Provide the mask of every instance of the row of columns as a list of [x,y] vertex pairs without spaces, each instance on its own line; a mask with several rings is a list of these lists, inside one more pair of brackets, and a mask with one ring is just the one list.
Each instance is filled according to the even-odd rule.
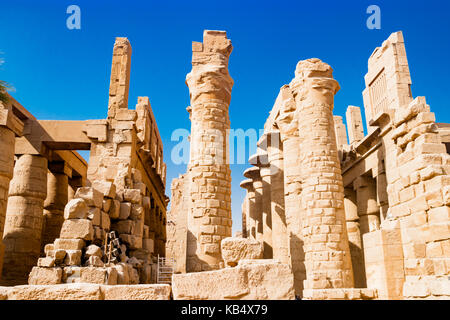
[[[247,236],[263,241],[265,254],[265,258],[273,258],[289,263],[293,269],[295,294],[302,297],[304,289],[352,288],[354,283],[344,206],[344,191],[333,116],[334,95],[339,89],[338,83],[333,79],[331,67],[316,58],[299,62],[292,82],[287,86],[282,87],[277,102],[282,101],[277,107],[275,119],[272,125],[260,142],[257,156],[251,157],[249,162],[255,165],[245,171],[244,176],[249,179],[242,182],[241,186],[247,190],[245,211],[246,229]],[[368,223],[372,218],[372,214],[366,214]]]
[[49,162],[45,156],[28,154],[17,155],[14,165],[14,150],[11,151],[14,167],[11,181],[1,186],[8,186],[2,199],[0,216],[4,218],[5,223],[1,225],[0,232],[4,248],[3,259],[3,266],[0,281],[1,285],[15,285],[27,283],[29,273],[43,252],[45,244],[53,242],[59,235],[64,218],[63,213],[69,198],[69,193],[74,193],[78,185],[78,181],[69,184],[72,172],[65,162]]

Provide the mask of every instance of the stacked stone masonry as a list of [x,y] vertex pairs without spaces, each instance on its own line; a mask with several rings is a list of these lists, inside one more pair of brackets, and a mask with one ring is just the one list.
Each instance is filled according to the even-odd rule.
[[[191,104],[187,109],[191,121],[190,158],[186,173],[171,181],[172,208],[166,213],[169,200],[165,195],[166,175],[162,142],[148,97],[139,97],[135,109],[128,107],[132,48],[127,38],[116,38],[113,51],[107,115],[105,119],[78,121],[39,121],[12,97],[0,106],[0,283],[0,300],[40,299],[283,299],[354,300],[390,299],[450,299],[450,125],[438,123],[424,97],[414,97],[403,35],[399,32],[393,33],[369,58],[363,98],[367,132],[365,136],[361,108],[349,105],[345,117],[333,114],[334,98],[340,87],[329,65],[316,58],[298,61],[291,83],[282,86],[267,120],[240,185],[246,192],[242,206],[242,230],[232,237],[231,178],[229,152],[230,106],[233,81],[227,69],[232,46],[225,31],[204,30],[203,42],[192,42],[192,70],[186,77]],[[158,266],[162,257],[174,263],[171,285],[158,284]],[[75,150],[91,150],[88,163]]]

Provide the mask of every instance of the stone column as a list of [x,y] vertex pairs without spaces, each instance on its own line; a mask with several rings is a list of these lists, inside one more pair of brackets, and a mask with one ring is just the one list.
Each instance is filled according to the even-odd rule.
[[[5,125],[0,125],[0,240],[3,238],[3,233],[5,221],[5,217],[7,209],[8,193],[10,181],[13,175],[14,161],[15,133]],[[0,242],[0,278],[1,278],[4,250],[4,246],[1,241]],[[2,108],[1,103],[0,108]]]
[[367,286],[366,282],[364,257],[358,212],[356,197],[356,193],[352,186],[351,188],[345,187],[344,192],[345,196],[344,201],[347,231],[349,240],[349,245],[352,263],[355,287],[358,288],[364,288]]
[[288,86],[283,86],[280,91],[283,100],[283,104],[280,109],[280,114],[276,120],[276,124],[279,129],[282,146],[284,163],[284,181],[285,203],[285,214],[289,239],[289,251],[291,267],[294,274],[294,288],[297,296],[301,296],[303,289],[303,282],[306,277],[304,261],[304,257],[302,233],[301,224],[302,226],[302,209],[299,205],[302,186],[301,177],[301,168],[299,158],[301,152],[298,127],[297,110],[291,90]]
[[346,113],[346,118],[350,143],[352,145],[356,144],[364,139],[364,132],[362,120],[361,111],[359,107],[353,106],[348,106]]
[[[249,160],[249,162],[257,166],[259,169],[261,180],[262,187],[261,194],[261,214],[262,236],[264,251],[264,259],[270,259],[273,257],[272,240],[272,230],[271,207],[271,197],[270,193],[271,183],[271,178],[270,180],[271,173],[270,166],[269,166],[267,153],[262,149],[258,148],[259,154],[252,156]],[[267,149],[266,142],[265,140],[262,140],[262,148]]]
[[249,213],[250,215],[250,219],[252,222],[252,233],[254,229],[254,238],[259,241],[263,242],[263,217],[262,212],[263,184],[260,173],[260,169],[257,167],[251,167],[244,171],[244,176],[252,180],[253,184],[254,199]]
[[284,165],[283,152],[279,132],[270,132],[267,137],[268,143],[268,161],[270,165],[271,179],[270,193],[271,205],[272,229],[272,236],[273,258],[289,265],[289,249],[288,245],[289,239],[287,229],[285,213],[284,190]]
[[295,77],[290,84],[299,113],[298,117],[300,138],[300,163],[302,170],[302,188],[301,201],[297,205],[304,209],[303,224],[303,230],[306,272],[307,278],[304,283],[306,289],[353,288],[353,278],[348,239],[345,221],[344,204],[344,194],[342,178],[334,127],[333,112],[334,96],[339,88],[337,81],[332,78],[332,68],[318,59],[309,59],[298,63],[295,73]]
[[14,169],[14,174],[10,186],[3,241],[5,249],[2,283],[8,285],[27,284],[28,275],[32,268],[37,262],[40,253],[40,249],[43,217],[43,207],[47,192],[47,159],[39,155],[22,155],[17,160]]
[[41,254],[43,254],[45,245],[49,243],[53,243],[54,240],[59,237],[62,225],[64,221],[64,208],[68,201],[68,193],[69,185],[68,181],[72,170],[65,162],[51,162],[49,165],[49,170],[47,176],[47,197],[44,202],[44,216],[41,243]]
[[131,45],[127,38],[117,37],[114,45],[109,92],[108,113],[108,117],[113,118],[118,108],[119,109],[128,109],[128,99],[131,58],[132,50]]
[[361,234],[374,231],[379,230],[380,226],[380,212],[379,207],[377,203],[377,195],[376,184],[374,179],[369,177],[362,176],[357,178],[354,182],[354,187],[356,191],[358,212],[360,223]]
[[192,202],[189,214],[193,216],[193,223],[190,227],[190,231],[193,235],[188,243],[188,272],[218,269],[223,262],[221,255],[220,243],[223,238],[231,236],[231,174],[229,165],[228,144],[228,131],[230,127],[228,108],[230,103],[233,81],[228,72],[228,60],[232,50],[231,42],[223,31],[213,31],[205,30],[203,43],[193,42],[192,70],[185,79],[190,91],[191,103],[190,111],[192,124],[191,131],[191,153],[188,168],[191,179],[191,194]]
[[240,187],[246,189],[247,192],[245,198],[243,205],[246,207],[244,208],[243,209],[243,224],[242,229],[243,237],[248,238],[252,237],[251,230],[251,226],[252,222],[250,218],[250,211],[255,209],[253,208],[254,202],[254,196],[253,181],[250,179],[245,179],[247,180],[243,180],[240,184]]

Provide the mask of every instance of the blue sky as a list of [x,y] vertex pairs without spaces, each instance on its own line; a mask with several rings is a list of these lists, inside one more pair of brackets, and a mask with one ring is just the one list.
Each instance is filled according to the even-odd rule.
[[[450,5],[448,1],[283,1],[147,1],[83,1],[79,0],[63,1],[0,1],[0,57],[5,61],[0,67],[0,79],[8,81],[15,89],[14,96],[39,119],[97,119],[106,117],[112,48],[116,36],[128,37],[133,47],[129,106],[134,108],[138,96],[149,96],[164,145],[165,159],[168,166],[167,184],[169,196],[171,179],[186,171],[185,165],[173,165],[170,160],[170,151],[177,142],[170,141],[171,133],[178,128],[191,128],[186,110],[189,103],[189,92],[184,79],[191,68],[191,41],[202,41],[203,29],[226,30],[234,46],[228,70],[235,81],[230,108],[231,128],[262,128],[281,86],[293,78],[296,62],[315,56],[330,64],[335,69],[334,76],[341,84],[341,91],[336,95],[335,114],[344,115],[347,105],[362,106],[363,77],[367,70],[367,60],[374,49],[393,32],[401,30],[404,34],[413,84],[413,96],[425,96],[439,122],[450,122],[450,114],[448,110],[450,31]],[[244,193],[239,187],[245,165],[232,165],[232,199],[234,231],[239,230],[241,224],[240,209]],[[66,29],[66,7],[76,3],[81,9],[81,30]],[[381,8],[381,30],[368,30],[366,8],[373,3]]]

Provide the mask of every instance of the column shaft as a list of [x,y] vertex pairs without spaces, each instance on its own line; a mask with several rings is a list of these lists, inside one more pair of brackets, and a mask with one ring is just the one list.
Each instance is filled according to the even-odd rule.
[[27,283],[28,275],[32,268],[35,265],[40,254],[40,250],[43,216],[43,206],[47,191],[47,159],[38,155],[22,155],[17,160],[14,169],[14,174],[10,186],[3,241],[5,249],[2,283],[9,285],[23,284]]

